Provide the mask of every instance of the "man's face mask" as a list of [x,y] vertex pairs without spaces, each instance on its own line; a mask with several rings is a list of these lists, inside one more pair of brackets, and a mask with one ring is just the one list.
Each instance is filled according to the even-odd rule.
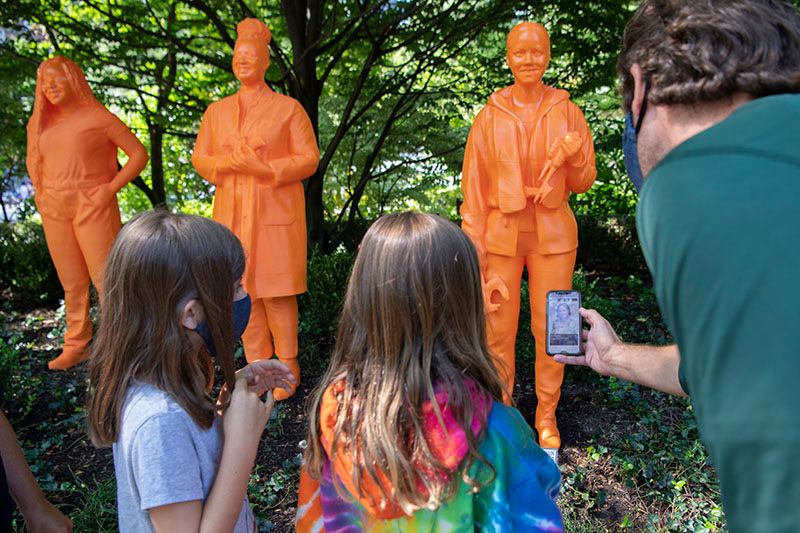
[[[246,328],[248,323],[251,309],[251,300],[248,294],[245,297],[233,302],[233,337],[235,342],[240,339]],[[202,338],[211,356],[217,357],[216,348],[211,333],[206,322],[204,321],[198,324],[196,331]]]
[[638,154],[638,135],[641,128],[647,105],[647,97],[648,89],[645,85],[645,93],[638,119],[635,125],[633,123],[633,115],[631,110],[625,117],[625,125],[622,142],[623,150],[624,163],[626,171],[638,194],[643,184],[644,180],[641,169]]

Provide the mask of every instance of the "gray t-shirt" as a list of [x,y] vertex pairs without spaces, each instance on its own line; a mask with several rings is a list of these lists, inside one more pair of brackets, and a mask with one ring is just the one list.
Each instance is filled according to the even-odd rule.
[[[210,429],[203,430],[169,394],[148,384],[136,383],[128,389],[122,412],[119,439],[112,445],[117,485],[118,518],[120,532],[154,532],[148,509],[174,503],[207,499],[222,455],[223,437],[221,420],[217,418]],[[234,532],[249,533],[255,531],[255,522],[246,496]]]

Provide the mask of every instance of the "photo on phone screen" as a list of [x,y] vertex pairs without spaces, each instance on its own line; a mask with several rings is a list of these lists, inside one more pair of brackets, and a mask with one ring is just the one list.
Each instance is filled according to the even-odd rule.
[[547,297],[547,335],[546,350],[549,355],[562,354],[577,355],[581,353],[580,346],[581,320],[579,312],[581,305],[581,296],[579,291],[549,291]]

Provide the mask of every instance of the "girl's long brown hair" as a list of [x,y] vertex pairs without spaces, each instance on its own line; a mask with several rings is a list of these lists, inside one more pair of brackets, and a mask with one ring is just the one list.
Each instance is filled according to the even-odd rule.
[[27,126],[27,165],[29,174],[36,189],[38,190],[41,177],[41,154],[39,150],[39,139],[42,133],[57,116],[57,108],[48,99],[44,93],[44,86],[43,75],[47,67],[54,67],[60,69],[64,74],[79,105],[86,106],[102,106],[93,93],[80,66],[68,58],[61,56],[55,56],[42,62],[38,68],[33,110]]
[[[305,462],[312,477],[319,477],[326,454],[321,442],[320,407],[326,389],[339,381],[345,384],[339,405],[331,454],[350,454],[355,465],[352,475],[353,486],[360,488],[366,475],[384,490],[377,470],[387,477],[393,490],[391,498],[407,514],[424,507],[434,508],[453,497],[461,478],[467,480],[466,472],[475,459],[485,462],[477,450],[481,435],[475,436],[470,428],[476,410],[464,382],[469,379],[496,401],[502,401],[502,385],[487,348],[479,265],[473,244],[455,224],[433,215],[407,212],[385,216],[375,222],[363,239],[350,279],[330,367],[314,392],[308,407],[309,431]],[[436,460],[425,439],[422,404],[434,398],[434,385],[445,387],[454,417],[467,437],[469,449],[461,471],[451,471]],[[434,475],[422,478],[418,472],[430,472]],[[426,491],[419,491],[418,481],[425,486]],[[384,492],[383,499],[387,503],[391,496]]]
[[107,260],[99,328],[92,350],[89,374],[88,422],[90,435],[95,446],[108,446],[117,440],[122,409],[128,387],[135,381],[148,383],[170,394],[201,427],[209,428],[214,420],[214,403],[210,397],[208,384],[213,378],[213,368],[205,351],[197,352],[181,322],[181,313],[186,303],[195,297],[202,304],[206,319],[217,350],[217,359],[229,388],[234,385],[232,303],[235,283],[241,278],[244,268],[243,248],[235,235],[219,223],[199,216],[171,214],[165,210],[156,210],[139,216],[126,224],[117,237]]

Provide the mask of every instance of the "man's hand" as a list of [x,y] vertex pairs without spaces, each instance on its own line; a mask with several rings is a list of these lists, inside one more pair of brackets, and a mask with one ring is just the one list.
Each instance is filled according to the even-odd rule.
[[591,325],[591,330],[583,330],[581,346],[584,356],[576,356],[555,355],[554,358],[558,363],[588,366],[602,375],[608,375],[636,383],[675,395],[686,396],[679,380],[680,353],[677,345],[661,346],[651,346],[622,343],[610,323],[596,311],[580,308],[580,315]]
[[495,276],[487,281],[483,286],[484,304],[486,314],[497,311],[501,304],[492,302],[492,296],[494,292],[499,292],[502,298],[506,301],[510,301],[510,295],[507,287],[500,277]]
[[597,372],[603,375],[613,374],[612,368],[613,364],[612,358],[614,350],[620,347],[622,343],[610,323],[597,311],[581,308],[579,312],[582,318],[590,325],[591,329],[581,331],[581,351],[586,355],[578,356],[554,355],[555,361],[566,364],[589,366]]

